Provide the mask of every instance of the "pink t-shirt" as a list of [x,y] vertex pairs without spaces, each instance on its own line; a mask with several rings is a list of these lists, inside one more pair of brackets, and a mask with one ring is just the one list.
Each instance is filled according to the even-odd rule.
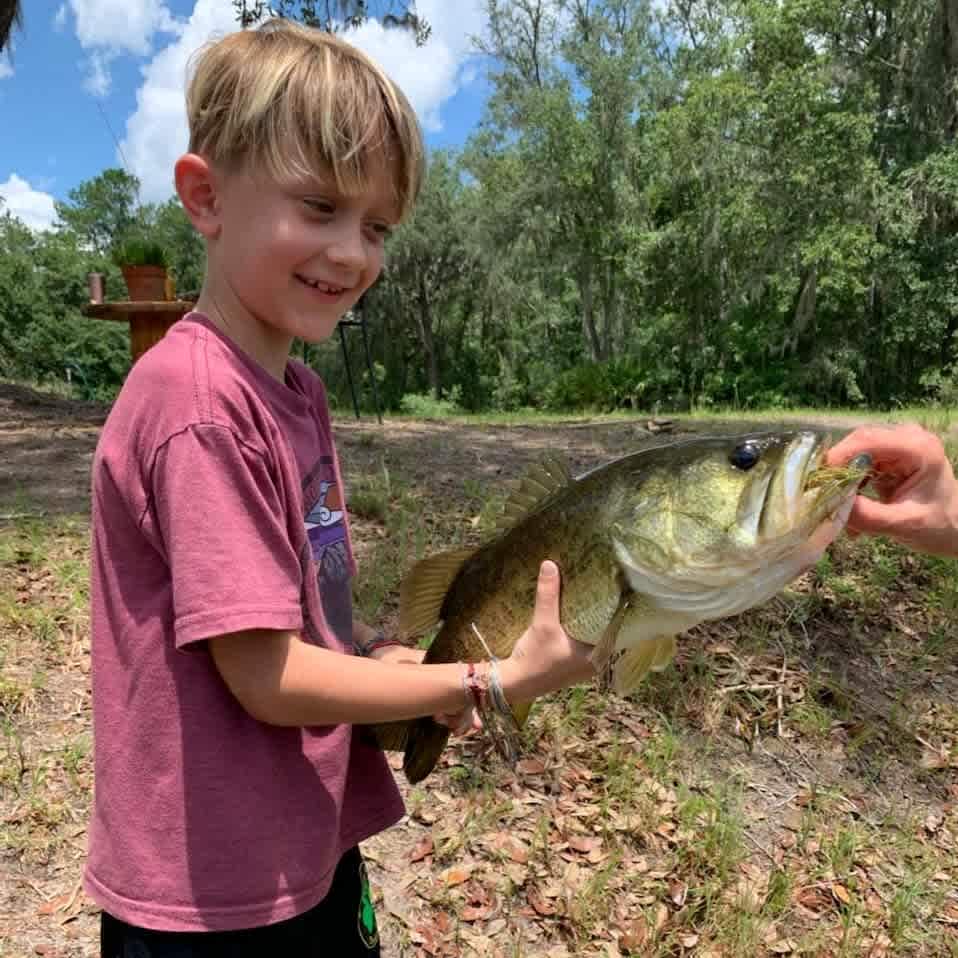
[[93,465],[92,664],[95,755],[95,792],[84,886],[93,899],[114,916],[140,926],[168,930],[218,930],[258,926],[289,918],[323,899],[342,852],[398,821],[404,809],[385,757],[350,725],[282,729],[258,721],[247,714],[222,681],[203,640],[220,634],[249,629],[298,630],[306,641],[349,654],[352,623],[350,581],[354,567],[340,474],[323,389],[318,377],[299,362],[288,363],[285,383],[277,382],[200,314],[186,316],[133,367],[103,429]]

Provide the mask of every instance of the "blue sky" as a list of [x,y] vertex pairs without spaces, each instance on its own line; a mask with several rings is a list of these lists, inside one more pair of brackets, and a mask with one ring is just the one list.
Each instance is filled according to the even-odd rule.
[[[230,0],[33,0],[26,3],[24,27],[16,34],[11,57],[0,57],[0,114],[4,119],[0,153],[0,192],[6,207],[35,229],[49,226],[53,219],[53,199],[65,199],[71,188],[111,166],[125,165],[142,179],[142,199],[158,201],[169,198],[172,163],[186,145],[186,126],[182,103],[185,66],[190,53],[211,37],[235,28]],[[434,32],[426,48],[416,50],[409,38],[372,21],[349,38],[377,59],[406,92],[418,112],[430,147],[461,145],[479,121],[487,91],[480,62],[473,53],[469,37],[483,31],[481,0],[418,0],[417,9],[430,23]]]

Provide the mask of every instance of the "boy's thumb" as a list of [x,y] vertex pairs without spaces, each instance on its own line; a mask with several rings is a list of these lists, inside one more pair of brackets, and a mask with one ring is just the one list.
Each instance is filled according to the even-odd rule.
[[533,622],[537,627],[557,627],[559,623],[560,574],[557,566],[552,560],[546,560],[541,563],[538,577],[536,598]]

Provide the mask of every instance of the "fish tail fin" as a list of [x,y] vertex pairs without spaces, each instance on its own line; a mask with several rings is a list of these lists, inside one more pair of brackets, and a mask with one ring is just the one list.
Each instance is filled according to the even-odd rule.
[[406,747],[409,735],[410,722],[406,720],[374,724],[367,727],[372,737],[380,749],[387,751],[403,751]]
[[409,723],[408,738],[405,747],[403,767],[408,781],[412,784],[418,783],[431,773],[446,745],[451,731],[430,718],[421,718]]
[[674,636],[659,636],[654,638],[643,640],[638,644],[619,654],[612,668],[612,684],[617,695],[625,696],[633,692],[650,671],[661,671],[670,663],[676,652],[676,641]]

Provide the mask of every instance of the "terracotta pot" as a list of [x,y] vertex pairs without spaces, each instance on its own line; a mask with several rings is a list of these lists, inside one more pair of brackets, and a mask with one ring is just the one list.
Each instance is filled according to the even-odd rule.
[[165,301],[165,288],[167,272],[165,267],[148,265],[142,266],[120,266],[128,291],[130,301]]

